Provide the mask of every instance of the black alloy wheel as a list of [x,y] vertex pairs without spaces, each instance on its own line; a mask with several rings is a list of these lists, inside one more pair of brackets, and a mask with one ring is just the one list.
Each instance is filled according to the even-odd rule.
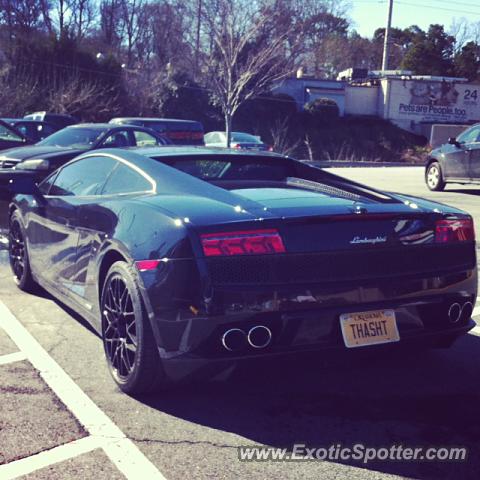
[[110,373],[120,389],[127,393],[135,394],[157,390],[165,383],[159,355],[149,320],[144,309],[133,267],[122,261],[114,263],[110,268],[104,285],[101,299],[102,333],[105,353]]
[[10,219],[9,242],[9,260],[12,272],[13,272],[15,282],[20,289],[27,291],[33,290],[36,286],[31,274],[30,265],[27,248],[25,240],[25,233],[22,221],[20,215],[15,210]]

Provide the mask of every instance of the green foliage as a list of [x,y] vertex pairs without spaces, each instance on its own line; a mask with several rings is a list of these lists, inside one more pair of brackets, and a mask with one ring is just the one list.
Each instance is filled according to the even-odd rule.
[[471,81],[480,79],[480,46],[472,41],[466,44],[462,47],[461,51],[456,54],[454,60],[455,72],[457,76],[464,77]]
[[401,65],[403,69],[411,70],[416,74],[442,76],[454,75],[453,54],[455,39],[453,36],[447,34],[442,25],[430,25],[428,32],[426,34],[419,32],[414,38],[404,57]]

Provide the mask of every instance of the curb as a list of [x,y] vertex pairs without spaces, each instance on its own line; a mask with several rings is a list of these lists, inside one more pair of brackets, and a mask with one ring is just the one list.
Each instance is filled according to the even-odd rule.
[[412,167],[419,167],[423,168],[425,166],[422,164],[408,164],[404,162],[382,162],[340,161],[319,161],[301,160],[302,162],[313,165],[318,167],[327,168],[353,168],[351,167],[360,168],[399,167],[405,168]]

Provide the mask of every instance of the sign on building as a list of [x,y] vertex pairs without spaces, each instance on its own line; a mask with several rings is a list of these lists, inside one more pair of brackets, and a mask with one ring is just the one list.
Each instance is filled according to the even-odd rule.
[[480,120],[480,85],[453,82],[449,81],[403,80],[388,80],[390,92],[386,92],[388,101],[387,112],[387,118],[394,120],[407,120],[419,123],[467,123]]

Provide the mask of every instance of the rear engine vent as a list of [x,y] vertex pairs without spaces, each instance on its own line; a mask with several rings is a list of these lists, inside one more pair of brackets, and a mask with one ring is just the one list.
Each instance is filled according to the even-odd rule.
[[411,275],[438,274],[471,269],[475,266],[475,248],[473,243],[464,244],[458,243],[453,245],[414,246],[392,249],[382,249],[335,252],[311,253],[300,254],[217,257],[206,258],[213,285],[253,285],[276,284],[327,283],[339,281],[374,279]]

